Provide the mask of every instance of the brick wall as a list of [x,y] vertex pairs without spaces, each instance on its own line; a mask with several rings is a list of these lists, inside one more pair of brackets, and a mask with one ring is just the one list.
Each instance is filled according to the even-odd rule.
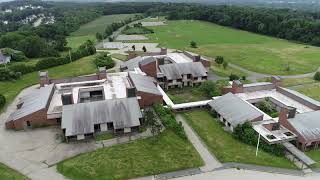
[[155,61],[150,63],[149,63],[142,66],[140,66],[141,70],[149,76],[156,78],[157,76],[157,61]]
[[137,92],[137,96],[139,96],[142,98],[138,100],[139,102],[140,107],[143,108],[149,107],[155,104],[163,104],[163,99],[161,95],[159,95],[143,92]]
[[6,128],[11,129],[19,130],[23,130],[26,126],[28,120],[29,121],[31,125],[31,127],[35,128],[38,127],[53,125],[57,125],[58,124],[56,120],[55,119],[51,120],[47,120],[47,109],[43,109],[36,112],[26,116],[14,121],[10,121],[6,123]]

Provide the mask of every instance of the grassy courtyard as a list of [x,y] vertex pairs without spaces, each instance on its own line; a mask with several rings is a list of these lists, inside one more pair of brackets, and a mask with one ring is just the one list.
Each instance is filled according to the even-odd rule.
[[268,153],[264,152],[260,150],[257,158],[255,155],[256,148],[242,143],[233,138],[232,135],[224,131],[222,126],[210,115],[208,111],[204,110],[196,110],[194,111],[187,112],[183,115],[186,117],[187,121],[193,128],[202,139],[208,147],[211,152],[222,162],[233,162],[253,164],[265,166],[268,166],[284,168],[295,168],[295,166],[288,160],[284,157],[277,157]]
[[[270,74],[286,75],[295,74],[301,74],[315,71],[320,65],[320,48],[298,44],[279,39],[221,26],[212,23],[190,20],[185,20],[181,21],[168,21],[168,26],[160,26],[152,28],[156,33],[147,35],[150,39],[151,42],[158,42],[162,46],[171,48],[188,50],[210,57],[215,57],[219,55],[224,56],[226,61],[236,64],[253,71]],[[191,41],[197,42],[198,48],[194,49],[189,47]]]
[[[94,73],[96,72],[96,68],[92,61],[93,61],[94,57],[95,56],[89,56],[81,59],[72,63],[55,67],[48,69],[50,79],[51,78],[55,78],[72,77],[76,76],[89,74]],[[19,92],[25,88],[38,83],[39,81],[38,72],[34,72],[32,73],[27,74],[20,76],[22,77],[17,80],[13,81],[1,81],[0,84],[0,94],[2,94],[5,96],[7,100],[7,104],[8,104],[13,101],[15,97],[19,94]],[[0,109],[0,113],[2,110],[4,109]]]
[[29,180],[29,178],[27,178],[27,177],[12,169],[6,166],[1,163],[0,164],[0,179],[3,180]]
[[81,26],[78,30],[74,32],[67,38],[68,46],[72,48],[76,48],[80,46],[84,41],[89,40],[96,41],[96,36],[95,36],[97,32],[102,33],[104,32],[106,27],[114,22],[116,22],[127,19],[131,17],[134,17],[135,14],[116,14],[118,15],[114,15],[102,16],[93,21]]
[[127,179],[161,173],[202,166],[203,164],[202,160],[199,155],[190,142],[181,139],[171,131],[167,130],[158,136],[142,140],[138,140],[127,144],[118,145],[108,148],[103,148],[93,152],[83,154],[62,162],[58,164],[57,168],[59,172],[69,178],[78,180],[97,179],[95,180],[104,179],[123,179]]

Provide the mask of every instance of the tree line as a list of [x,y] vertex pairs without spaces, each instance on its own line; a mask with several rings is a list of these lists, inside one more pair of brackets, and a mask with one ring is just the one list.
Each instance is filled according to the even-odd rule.
[[310,12],[298,10],[284,9],[259,8],[251,7],[226,6],[224,5],[211,5],[181,4],[165,4],[159,5],[148,10],[147,15],[166,15],[169,20],[191,19],[207,21],[221,25],[257,33],[299,42],[306,43],[313,45],[320,46],[320,12]]

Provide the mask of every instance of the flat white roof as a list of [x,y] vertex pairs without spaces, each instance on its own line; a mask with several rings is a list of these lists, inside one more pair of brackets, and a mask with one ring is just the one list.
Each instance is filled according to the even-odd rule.
[[185,55],[186,54],[180,53],[168,53],[167,56],[168,57],[173,61],[176,63],[185,63],[192,62],[194,61]]
[[241,93],[237,94],[241,99],[246,100],[260,99],[268,97],[270,97],[278,101],[287,106],[291,106],[296,108],[298,113],[302,113],[306,112],[315,111],[310,108],[288,97],[280,93],[274,89],[272,90],[267,90],[251,92]]

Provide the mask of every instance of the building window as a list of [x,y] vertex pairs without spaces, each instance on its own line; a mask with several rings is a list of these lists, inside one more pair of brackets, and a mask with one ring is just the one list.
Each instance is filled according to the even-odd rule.
[[110,123],[107,123],[108,130],[113,130],[114,129],[113,122],[108,122]]
[[27,127],[31,127],[31,125],[30,121],[26,121]]

